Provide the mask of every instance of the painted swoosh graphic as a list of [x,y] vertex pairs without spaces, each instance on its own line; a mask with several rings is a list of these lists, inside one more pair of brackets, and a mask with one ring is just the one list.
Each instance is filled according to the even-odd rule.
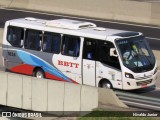
[[48,63],[46,62],[42,59],[30,53],[23,51],[19,50],[15,50],[17,51],[17,54],[22,61],[26,64],[34,66],[43,66],[43,68],[45,72],[49,72],[49,73],[54,75],[67,81],[68,82],[72,82],[70,78],[66,77],[64,74],[54,67]]

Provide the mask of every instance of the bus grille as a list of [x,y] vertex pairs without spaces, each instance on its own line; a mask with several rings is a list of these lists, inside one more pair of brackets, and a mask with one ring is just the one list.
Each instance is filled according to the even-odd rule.
[[137,86],[146,85],[151,83],[152,81],[152,79],[149,80],[137,82]]
[[149,76],[142,77],[136,78],[134,79],[139,80],[150,78],[153,76],[151,75]]

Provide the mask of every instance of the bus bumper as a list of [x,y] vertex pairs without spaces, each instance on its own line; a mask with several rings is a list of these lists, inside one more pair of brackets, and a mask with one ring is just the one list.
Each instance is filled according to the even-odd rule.
[[132,90],[136,89],[147,88],[156,84],[157,74],[158,73],[155,74],[151,77],[146,79],[140,80],[133,79],[127,78],[126,77],[123,81],[123,89],[126,90]]

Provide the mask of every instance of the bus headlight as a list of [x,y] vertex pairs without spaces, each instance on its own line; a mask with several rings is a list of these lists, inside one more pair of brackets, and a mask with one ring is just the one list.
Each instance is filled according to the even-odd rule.
[[134,76],[130,73],[125,72],[125,77],[128,78],[134,79]]

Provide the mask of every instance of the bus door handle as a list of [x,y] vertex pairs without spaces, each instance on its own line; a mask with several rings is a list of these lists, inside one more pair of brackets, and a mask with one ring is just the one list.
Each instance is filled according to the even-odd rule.
[[71,73],[71,71],[66,71],[67,73]]
[[97,78],[104,78],[102,76],[98,76]]

